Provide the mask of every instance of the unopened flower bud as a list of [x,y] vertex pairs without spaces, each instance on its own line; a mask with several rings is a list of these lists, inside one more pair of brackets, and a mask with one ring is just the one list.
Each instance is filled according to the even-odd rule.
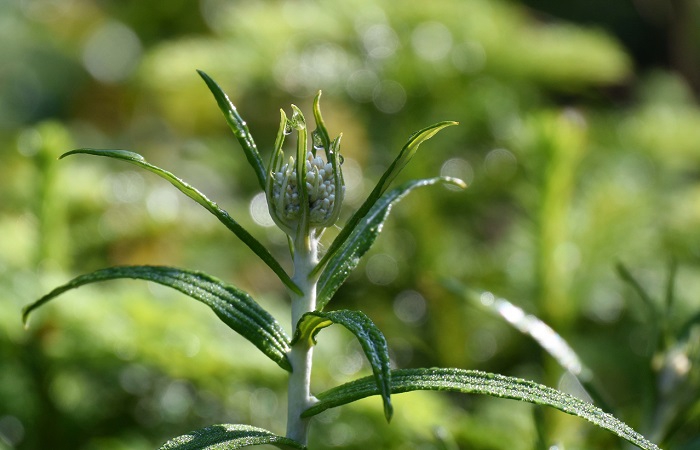
[[[339,150],[340,136],[327,148],[317,144],[315,135],[313,151],[309,152],[304,118],[300,111],[294,107],[295,112],[291,119],[287,119],[283,111],[278,137],[270,164],[267,191],[268,206],[272,217],[278,226],[291,236],[296,237],[300,226],[305,226],[309,231],[326,228],[334,224],[338,218],[345,188],[341,170]],[[296,157],[292,155],[285,164],[281,147],[289,128],[297,130],[298,137]],[[301,164],[297,160],[300,155],[305,159]],[[321,149],[325,155],[320,154]]]

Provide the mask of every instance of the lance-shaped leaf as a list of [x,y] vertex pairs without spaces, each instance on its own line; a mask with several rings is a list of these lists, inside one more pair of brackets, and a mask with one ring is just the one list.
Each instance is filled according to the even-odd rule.
[[372,208],[399,173],[413,157],[421,144],[432,137],[438,132],[444,128],[458,124],[457,122],[449,121],[443,121],[428,127],[417,132],[412,135],[404,146],[399,154],[382,176],[377,184],[366,200],[351,218],[331,244],[330,248],[313,271],[312,275],[318,273],[340,248],[363,218]]
[[276,435],[264,429],[247,425],[233,424],[221,424],[200,429],[172,439],[161,446],[158,450],[232,450],[250,446],[268,444],[276,446],[282,449],[293,449],[306,450],[305,446],[291,439]]
[[456,295],[499,316],[520,332],[531,337],[563,368],[573,375],[581,384],[596,403],[608,410],[612,410],[604,396],[596,385],[592,371],[585,365],[579,356],[566,340],[547,324],[537,317],[527,313],[521,308],[502,298],[498,298],[490,292],[478,292],[467,288],[457,281],[447,280],[447,285]]
[[[658,446],[649,441],[620,420],[589,403],[554,389],[534,382],[512,377],[477,371],[449,368],[431,368],[429,369],[413,369],[393,370],[391,378],[392,394],[421,390],[451,391],[472,394],[482,394],[502,398],[512,399],[552,407],[566,413],[580,417],[598,426],[607,430],[645,450],[660,450]],[[340,406],[373,395],[378,395],[379,391],[372,377],[366,377],[336,387],[317,395],[318,402],[302,413],[302,417],[310,417],[330,408]]]
[[151,281],[177,290],[209,306],[224,323],[247,339],[286,371],[292,370],[286,355],[290,349],[288,337],[277,321],[245,292],[203,273],[162,266],[126,266],[108,268],[79,276],[59,287],[23,309],[23,320],[26,324],[28,317],[34,310],[67,291],[90,283],[125,278]]
[[301,294],[301,290],[292,280],[280,264],[264,246],[239,224],[224,210],[195,188],[169,172],[147,162],[144,157],[137,153],[124,150],[103,150],[84,148],[70,151],[62,155],[61,158],[76,154],[85,154],[108,157],[125,161],[134,164],[155,174],[166,180],[183,193],[202,206],[210,212],[245,244],[264,262],[268,265],[284,284],[296,293]]
[[409,181],[382,196],[354,227],[353,231],[327,262],[319,280],[317,291],[317,306],[318,310],[322,310],[337,290],[357,266],[361,257],[368,251],[381,231],[384,222],[388,216],[392,206],[415,188],[432,185],[441,182],[447,183],[461,187],[466,187],[463,181],[455,178],[445,177],[438,177],[429,179]]
[[265,189],[267,175],[259,152],[245,121],[241,117],[227,95],[223,91],[217,83],[203,71],[198,70],[199,75],[201,76],[216,99],[218,105],[235,136],[239,142],[245,153],[247,160],[254,169],[260,185],[263,190]]
[[300,340],[309,340],[309,346],[316,343],[315,336],[322,329],[335,323],[343,326],[356,336],[363,350],[369,361],[373,371],[376,386],[382,397],[386,420],[390,421],[393,411],[390,399],[391,389],[391,379],[390,361],[387,342],[383,334],[376,326],[369,317],[360,311],[352,310],[339,310],[337,311],[325,312],[317,311],[304,314],[298,324],[293,343]]

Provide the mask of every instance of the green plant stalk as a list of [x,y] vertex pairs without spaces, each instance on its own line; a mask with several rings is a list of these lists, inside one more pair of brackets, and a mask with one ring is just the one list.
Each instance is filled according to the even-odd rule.
[[[292,347],[288,355],[292,370],[288,382],[288,408],[286,437],[306,445],[309,418],[301,418],[303,412],[318,401],[310,392],[310,380],[312,367],[313,345],[308,339],[299,339]],[[312,276],[311,272],[318,263],[318,239],[308,235],[296,240],[294,251],[294,275],[292,279],[302,292],[301,296],[290,289],[289,291],[292,301],[291,309],[292,329],[296,329],[301,317],[306,313],[316,310],[316,296],[318,275]]]

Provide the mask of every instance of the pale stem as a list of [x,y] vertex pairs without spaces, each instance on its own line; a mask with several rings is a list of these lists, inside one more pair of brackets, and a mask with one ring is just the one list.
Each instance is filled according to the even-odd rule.
[[[293,371],[290,375],[288,383],[288,402],[287,437],[303,444],[307,443],[308,418],[302,418],[301,414],[318,400],[310,394],[310,380],[312,365],[313,346],[309,345],[307,340],[303,339],[294,344],[288,356]],[[309,239],[295,245],[294,268],[293,280],[304,294],[298,295],[291,292],[292,302],[292,326],[295,331],[297,324],[304,313],[314,311],[316,306],[316,286],[318,277],[310,277],[311,272],[318,261],[317,255],[318,241],[314,239]]]

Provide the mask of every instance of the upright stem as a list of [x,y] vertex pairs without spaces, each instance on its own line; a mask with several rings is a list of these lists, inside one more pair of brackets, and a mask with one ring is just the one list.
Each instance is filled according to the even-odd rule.
[[[313,348],[306,339],[302,339],[294,344],[288,355],[293,371],[290,375],[288,383],[288,402],[287,437],[305,445],[307,441],[308,420],[301,417],[302,412],[315,403],[316,399],[310,394],[310,380],[312,365]],[[293,280],[301,289],[303,295],[298,295],[291,292],[292,300],[292,326],[295,331],[297,324],[304,313],[315,310],[316,302],[316,287],[318,276],[310,277],[311,272],[318,262],[317,253],[318,243],[316,239],[308,238],[295,244],[294,268],[295,270]]]

